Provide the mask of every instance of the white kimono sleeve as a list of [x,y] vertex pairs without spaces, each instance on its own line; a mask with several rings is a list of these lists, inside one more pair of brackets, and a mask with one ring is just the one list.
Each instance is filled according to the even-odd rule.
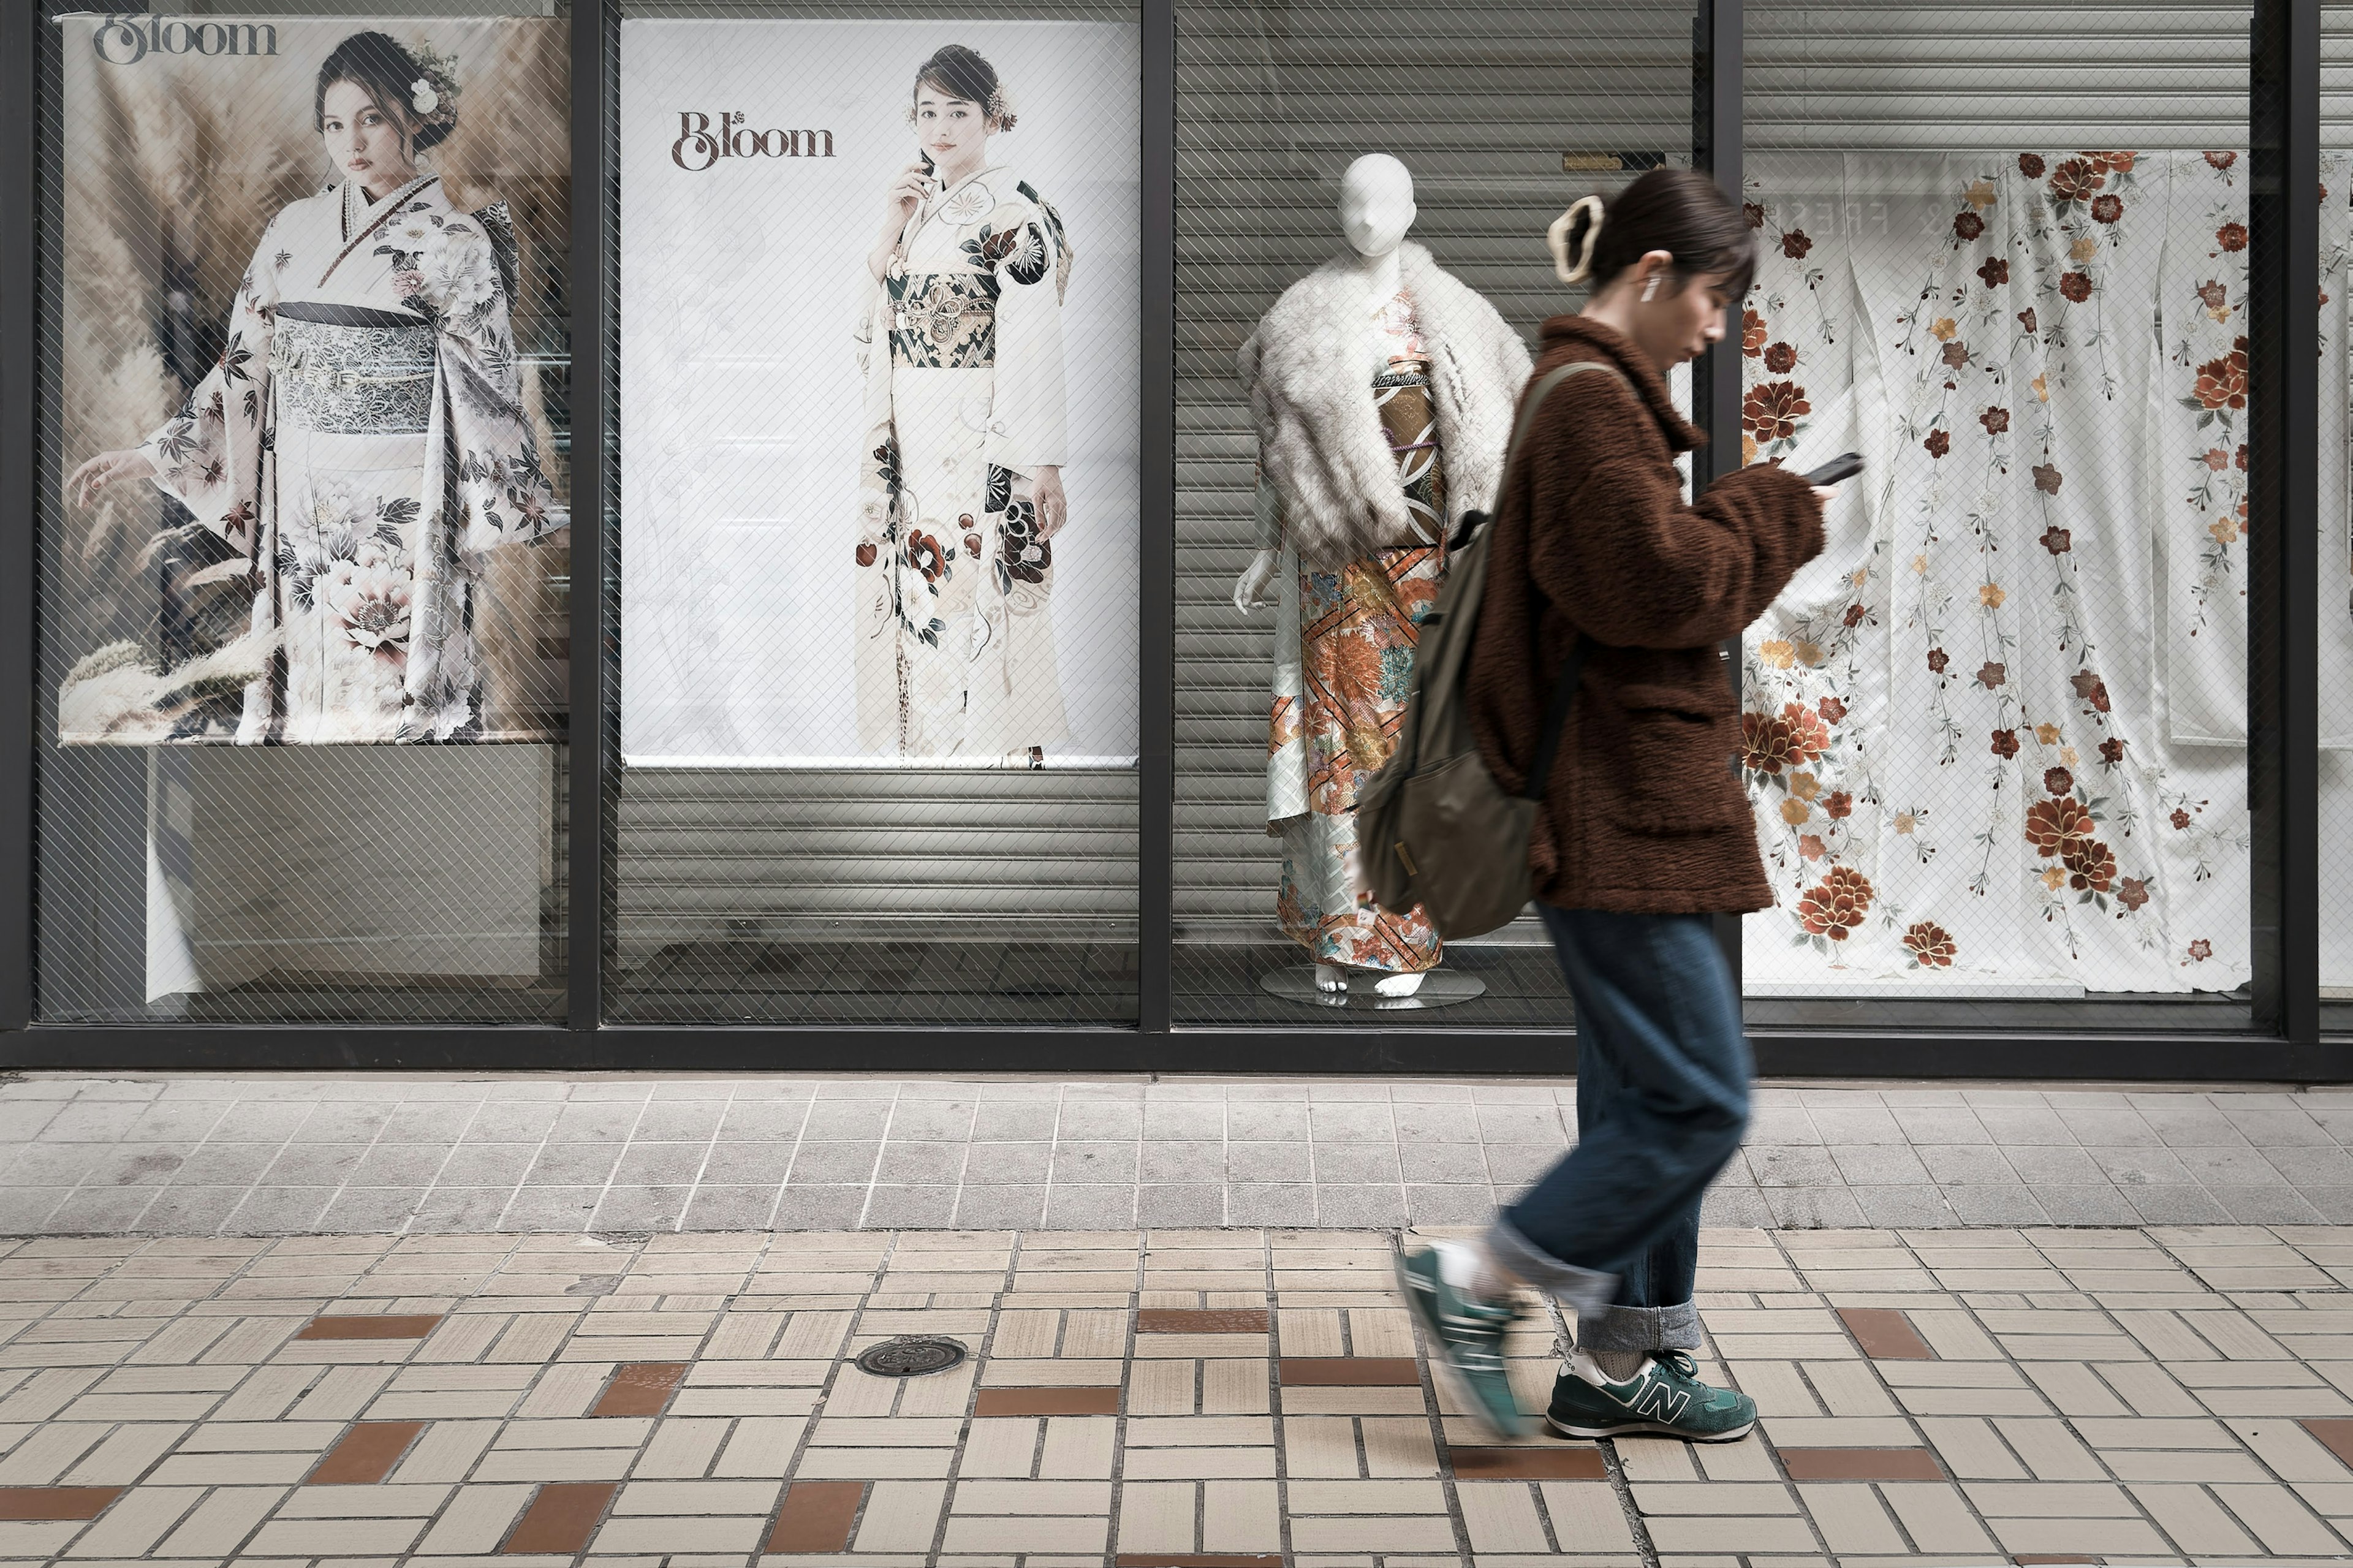
[[155,486],[188,509],[199,523],[250,554],[255,543],[261,429],[266,417],[275,309],[279,300],[275,218],[271,220],[238,287],[221,356],[174,416],[143,442],[139,449],[153,463]]
[[1067,461],[1067,415],[1059,270],[1060,241],[1035,208],[1024,221],[1023,239],[995,268],[1000,289],[996,309],[996,361],[986,457],[991,464],[1027,476],[1041,467],[1059,466]]

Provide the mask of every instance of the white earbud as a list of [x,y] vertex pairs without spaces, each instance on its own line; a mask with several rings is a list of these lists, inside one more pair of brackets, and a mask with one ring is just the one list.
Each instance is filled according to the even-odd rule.
[[1659,284],[1659,280],[1655,273],[1646,283],[1641,298],[1644,302],[1650,302],[1655,299]]

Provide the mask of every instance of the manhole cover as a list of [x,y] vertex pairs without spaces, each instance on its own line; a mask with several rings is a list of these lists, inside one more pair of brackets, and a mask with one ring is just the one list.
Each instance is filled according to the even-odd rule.
[[938,1373],[962,1363],[968,1353],[966,1346],[952,1339],[932,1336],[893,1338],[873,1345],[855,1358],[857,1365],[864,1371],[879,1376],[903,1378]]

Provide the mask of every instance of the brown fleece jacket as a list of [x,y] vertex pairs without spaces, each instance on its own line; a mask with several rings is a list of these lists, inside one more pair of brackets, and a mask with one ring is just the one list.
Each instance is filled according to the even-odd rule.
[[[1628,339],[1602,324],[1571,314],[1546,321],[1536,378],[1566,362],[1604,360],[1632,384],[1593,372],[1568,378],[1546,397],[1497,505],[1485,590],[1468,680],[1468,711],[1485,761],[1505,788],[1522,789],[1555,678],[1580,628],[1595,640],[1529,847],[1536,897],[1555,906],[1645,913],[1752,911],[1772,903],[1745,794],[1733,768],[1740,731],[1730,668],[1717,645],[1746,628],[1824,542],[1820,507],[1801,477],[1773,466],[1753,466],[1720,479],[1686,506],[1672,458],[1705,439],[1675,412],[1662,376]],[[1530,605],[1540,615],[1541,670],[1531,670]]]

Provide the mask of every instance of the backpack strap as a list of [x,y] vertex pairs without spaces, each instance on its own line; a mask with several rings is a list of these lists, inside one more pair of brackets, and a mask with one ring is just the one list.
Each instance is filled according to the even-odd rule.
[[[1591,637],[1580,630],[1556,678],[1522,795],[1531,801],[1542,801],[1581,679],[1583,668],[1595,644]],[[1604,372],[1632,390],[1624,374],[1607,362],[1585,361],[1557,366],[1535,384],[1521,411],[1505,458],[1502,483],[1507,483],[1540,405],[1549,393],[1573,374],[1588,371]],[[1532,591],[1528,619],[1533,668],[1542,658],[1537,606]]]

